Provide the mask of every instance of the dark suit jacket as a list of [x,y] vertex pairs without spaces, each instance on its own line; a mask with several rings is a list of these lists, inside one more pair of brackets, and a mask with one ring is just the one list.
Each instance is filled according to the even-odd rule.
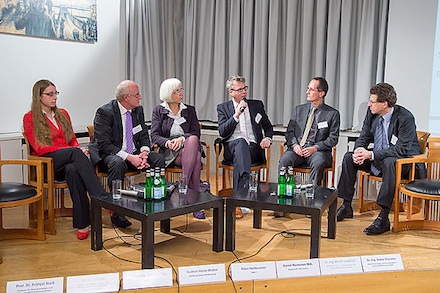
[[[252,129],[253,129],[257,142],[258,147],[263,138],[266,137],[272,138],[273,134],[273,127],[265,111],[262,101],[258,100],[247,100],[247,102],[251,118]],[[218,127],[219,133],[222,138],[222,142],[225,142],[233,133],[238,123],[233,117],[235,110],[232,100],[231,100],[224,103],[217,105],[218,121]],[[261,117],[257,124],[256,117],[259,113]],[[264,151],[265,150],[261,149],[262,156],[264,159]],[[264,130],[264,136],[262,135]]]
[[[388,136],[389,148],[377,151],[375,151],[374,156],[375,160],[381,160],[387,157],[395,157],[402,158],[409,157],[422,153],[418,141],[415,120],[411,112],[399,105],[395,105],[388,130]],[[368,108],[367,112],[360,135],[355,144],[355,148],[360,147],[367,148],[370,143],[374,143],[374,133],[380,116],[376,114],[372,114],[369,108]],[[397,142],[393,145],[392,140],[393,136],[397,138]]]
[[[338,143],[340,127],[340,116],[339,111],[323,103],[318,108],[321,112],[317,124],[326,121],[327,123],[327,127],[318,128],[315,138],[315,144],[317,147],[318,151],[331,151],[333,146],[334,146]],[[294,144],[299,144],[302,138],[307,121],[309,111],[311,106],[310,103],[300,105],[296,106],[288,125],[285,136],[287,145],[290,149]]]
[[[94,130],[95,134],[94,139],[89,146],[90,156],[93,164],[97,164],[102,159],[108,155],[112,154],[115,155],[121,150],[123,141],[122,122],[120,111],[116,100],[112,100],[98,109],[95,116],[94,123]],[[139,152],[142,146],[146,146],[151,147],[151,145],[148,133],[148,128],[145,122],[143,107],[139,105],[139,107],[132,109],[132,120],[133,128],[140,126],[141,130],[133,135],[133,139],[137,152]]]
[[[151,135],[152,143],[157,145],[161,148],[165,148],[165,144],[170,138],[170,134],[171,128],[174,122],[174,119],[168,116],[169,111],[162,106],[158,105],[153,109],[151,121]],[[180,125],[183,129],[185,138],[195,134],[200,140],[200,125],[197,116],[195,108],[192,106],[186,105],[187,108],[181,111],[181,115],[186,121]]]

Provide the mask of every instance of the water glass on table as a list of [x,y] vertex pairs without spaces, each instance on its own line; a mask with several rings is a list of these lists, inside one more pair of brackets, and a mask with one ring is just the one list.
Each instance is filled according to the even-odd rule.
[[179,178],[178,185],[178,189],[180,194],[186,194],[188,189],[188,179],[186,175],[182,174],[181,175]]
[[121,199],[121,197],[122,181],[118,179],[112,181],[112,195],[113,199],[117,200]]
[[258,188],[258,173],[256,171],[252,171],[250,175],[249,182],[249,191],[253,192],[257,192]]

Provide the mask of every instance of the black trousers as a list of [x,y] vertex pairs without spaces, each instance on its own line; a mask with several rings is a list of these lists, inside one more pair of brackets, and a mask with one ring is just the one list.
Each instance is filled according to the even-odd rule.
[[298,156],[293,150],[287,150],[280,159],[278,169],[279,171],[283,167],[291,166],[296,167],[305,164],[310,167],[310,178],[315,186],[321,186],[323,177],[324,169],[332,166],[332,157],[331,152],[325,151],[326,152],[318,151],[313,153],[310,157],[306,158]]
[[[357,177],[357,170],[362,170],[370,172],[371,168],[371,162],[368,160],[364,161],[364,164],[360,165],[354,163],[352,158],[353,152],[347,152],[344,156],[342,166],[342,171],[338,187],[339,193],[339,197],[352,202],[355,188],[354,187]],[[396,171],[395,162],[400,158],[396,157],[388,157],[383,159],[381,163],[382,169],[380,176],[382,177],[382,184],[377,197],[376,202],[379,206],[391,209],[394,197],[396,178]],[[402,170],[402,175],[407,176],[409,172],[408,166],[405,166]]]
[[61,149],[44,155],[42,156],[53,158],[54,164],[55,179],[66,180],[69,189],[73,204],[73,227],[80,229],[84,228],[90,225],[90,207],[87,192],[92,196],[99,196],[105,193],[104,189],[96,175],[95,171],[88,157],[84,154],[80,148],[74,147]]
[[259,164],[264,162],[266,160],[261,155],[261,147],[254,143],[247,144],[245,139],[240,138],[229,142],[224,143],[225,150],[224,151],[224,160],[232,162],[233,168],[233,187],[234,191],[238,191],[247,187],[249,181],[249,177],[250,171],[252,164]]

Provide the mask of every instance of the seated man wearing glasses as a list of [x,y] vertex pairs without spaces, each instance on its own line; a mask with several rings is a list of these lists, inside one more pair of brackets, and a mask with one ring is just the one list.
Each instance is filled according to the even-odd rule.
[[224,160],[232,162],[234,168],[233,173],[233,187],[234,191],[238,191],[247,187],[249,180],[251,165],[261,164],[266,161],[264,149],[270,147],[273,134],[273,127],[265,111],[262,101],[258,100],[246,100],[248,87],[245,83],[245,78],[240,76],[231,76],[226,83],[227,90],[232,99],[224,103],[217,105],[218,121],[218,129],[224,145]]
[[[348,152],[343,156],[342,171],[338,187],[339,191],[339,197],[343,199],[343,205],[337,210],[337,222],[341,221],[347,218],[353,218],[352,202],[357,171],[362,170],[370,172],[374,175],[382,177],[382,183],[376,201],[381,208],[379,215],[370,226],[362,231],[368,235],[378,235],[390,231],[390,222],[388,218],[394,198],[396,178],[396,170],[395,163],[398,159],[417,155],[422,153],[417,137],[415,119],[411,112],[405,108],[397,104],[397,95],[393,86],[387,83],[379,83],[370,88],[370,95],[368,104],[369,108],[364,119],[363,126],[359,137],[356,141],[353,152]],[[421,168],[416,168],[416,178],[424,178],[426,174],[422,165]],[[372,151],[367,149],[369,143],[375,143]],[[402,170],[404,177],[409,171],[409,165],[408,168]]]
[[[150,151],[150,140],[142,106],[140,106],[141,96],[138,85],[134,81],[127,80],[122,82],[117,86],[115,99],[102,106],[97,110],[94,121],[94,139],[89,146],[91,160],[94,165],[98,164],[108,170],[108,186],[111,188],[113,180],[118,179],[123,180],[126,172],[145,169],[149,167],[165,167],[164,155]],[[116,227],[125,228],[132,224],[123,216],[113,212],[111,218],[112,222]]]

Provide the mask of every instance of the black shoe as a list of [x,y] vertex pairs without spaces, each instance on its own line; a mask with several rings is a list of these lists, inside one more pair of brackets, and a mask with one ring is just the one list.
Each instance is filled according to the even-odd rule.
[[128,221],[126,217],[122,215],[117,213],[113,213],[111,216],[111,222],[117,227],[122,228],[126,228],[133,224],[129,221]]
[[363,232],[367,234],[368,235],[379,235],[384,233],[390,231],[390,222],[388,218],[383,219],[383,218],[379,216],[376,219],[369,227],[365,228]]
[[276,218],[280,218],[285,216],[285,213],[283,212],[278,211],[274,211],[273,214],[274,217]]
[[339,222],[343,220],[345,218],[353,218],[353,210],[351,206],[347,207],[344,205],[342,205],[337,211],[337,221]]

